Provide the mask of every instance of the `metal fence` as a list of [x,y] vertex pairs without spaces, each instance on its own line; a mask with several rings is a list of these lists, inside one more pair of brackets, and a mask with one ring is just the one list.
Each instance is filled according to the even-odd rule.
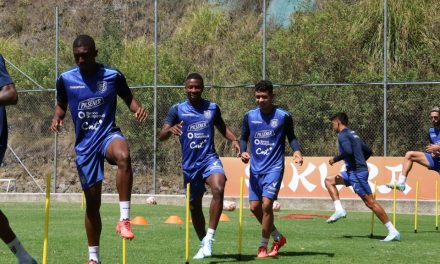
[[[105,31],[98,42],[99,60],[105,62],[115,61],[109,47],[121,45],[118,40],[122,31],[126,39],[140,37],[131,35],[135,28],[145,28],[142,34],[153,38],[154,45],[148,47],[146,57],[116,59],[123,69],[139,67],[138,73],[152,82],[146,85],[136,84],[136,77],[128,77],[134,94],[151,114],[147,122],[139,123],[132,118],[121,100],[118,105],[117,123],[129,141],[134,171],[134,193],[180,193],[182,189],[180,158],[180,145],[176,139],[158,143],[156,136],[171,105],[185,98],[182,85],[160,84],[171,80],[162,77],[162,72],[169,71],[164,58],[159,65],[158,60],[171,54],[160,54],[161,43],[176,32],[172,25],[162,24],[159,15],[180,10],[168,10],[163,1],[113,1],[113,5],[106,5],[97,1],[87,7],[57,8],[47,15],[53,22],[53,39],[44,39],[53,50],[53,54],[47,56],[55,62],[53,72],[47,72],[47,79],[35,81],[20,69],[20,64],[10,60],[9,70],[15,79],[25,78],[29,89],[20,88],[18,106],[8,107],[9,133],[9,150],[1,167],[3,178],[17,178],[16,192],[44,192],[46,177],[53,177],[53,192],[79,192],[80,188],[74,160],[74,133],[70,118],[66,118],[63,131],[56,137],[48,129],[52,118],[55,101],[55,91],[52,87],[60,71],[72,64],[70,42],[77,33],[100,34],[102,27]],[[276,103],[293,114],[296,132],[306,156],[330,156],[336,152],[336,138],[329,128],[328,118],[333,112],[344,111],[349,112],[352,125],[373,149],[376,155],[404,156],[405,151],[414,147],[422,149],[426,140],[423,136],[429,124],[426,119],[427,111],[440,96],[435,92],[440,82],[388,82],[387,59],[383,60],[383,80],[360,83],[276,84]],[[226,123],[239,136],[243,114],[255,106],[250,78],[249,83],[228,85],[207,85],[203,96],[219,104]],[[260,77],[264,79],[267,71],[266,44],[266,0],[259,4],[263,18],[261,30],[261,59],[255,63]],[[103,192],[111,193],[116,192],[115,177],[116,168],[107,164]],[[217,133],[215,141],[217,150],[221,156],[234,156],[230,144]],[[106,20],[96,16],[92,21],[82,16],[84,9],[96,9],[96,14],[105,14]],[[384,0],[384,42],[387,43],[387,1]],[[128,8],[137,9],[136,18],[129,17]],[[142,68],[153,59],[153,68]],[[407,114],[394,115],[395,108]],[[177,52],[172,56],[181,56],[185,61],[185,54]],[[199,65],[206,72],[211,65]],[[216,75],[215,68],[208,75]],[[388,49],[384,46],[384,59]]]

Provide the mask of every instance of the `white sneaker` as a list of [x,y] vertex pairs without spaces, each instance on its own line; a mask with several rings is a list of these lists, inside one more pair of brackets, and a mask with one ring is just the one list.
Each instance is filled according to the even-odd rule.
[[326,221],[328,223],[333,223],[337,221],[342,218],[345,218],[347,214],[345,210],[337,210],[339,211],[335,211],[335,213],[331,214],[333,215],[329,217]]
[[396,233],[389,233],[386,238],[380,241],[385,242],[396,241],[400,241],[400,233],[398,232]]
[[197,253],[193,258],[194,259],[202,259],[206,257],[211,257],[212,255],[212,244],[214,240],[215,239],[208,239],[205,237],[201,242],[200,247]]

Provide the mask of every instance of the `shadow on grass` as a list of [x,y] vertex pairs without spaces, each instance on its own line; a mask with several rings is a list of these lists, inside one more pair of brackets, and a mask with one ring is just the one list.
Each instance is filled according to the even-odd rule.
[[385,238],[385,236],[378,236],[372,235],[374,236],[368,235],[362,236],[358,236],[344,235],[343,238],[353,239],[354,238],[359,238],[374,239],[381,240]]
[[[237,254],[228,254],[224,255],[213,255],[212,257],[220,259],[224,259],[225,260],[215,261],[211,261],[208,263],[212,264],[230,262],[235,262],[239,261],[244,262],[252,261],[256,259],[256,255],[241,255],[241,259],[240,257],[239,259]],[[322,255],[333,258],[335,255],[334,253],[318,252],[310,252],[304,251],[306,252],[280,252],[277,257],[272,257],[272,259],[276,259],[281,256],[284,257],[288,257],[311,256],[315,256]]]

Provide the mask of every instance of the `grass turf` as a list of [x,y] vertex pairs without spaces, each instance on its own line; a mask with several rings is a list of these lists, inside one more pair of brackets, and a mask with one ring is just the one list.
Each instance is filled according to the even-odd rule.
[[[388,262],[399,263],[438,263],[440,256],[438,248],[439,232],[435,231],[435,216],[419,216],[418,234],[414,233],[414,215],[397,215],[397,227],[403,237],[401,242],[384,243],[379,241],[387,234],[386,229],[376,218],[374,238],[369,238],[370,233],[371,213],[363,213],[349,212],[347,218],[333,224],[326,224],[323,218],[303,219],[283,219],[282,216],[294,213],[328,214],[331,212],[303,212],[282,210],[276,213],[275,223],[278,228],[287,238],[288,242],[282,249],[278,257],[258,260],[255,256],[259,244],[261,229],[255,218],[251,216],[249,210],[244,210],[243,225],[243,241],[242,262],[261,263],[383,263]],[[178,215],[184,220],[186,208],[175,206],[162,206],[132,205],[132,216],[141,215],[146,217],[150,224],[146,226],[134,226],[135,239],[127,242],[127,263],[185,263],[185,225],[171,225],[163,223],[169,215]],[[79,204],[55,203],[51,205],[50,217],[48,263],[84,263],[88,257],[86,237],[83,224],[83,212]],[[41,263],[43,253],[44,221],[44,203],[1,203],[0,208],[7,215],[14,230],[30,253]],[[238,210],[226,213],[232,221],[220,223],[214,244],[214,256],[204,260],[191,260],[198,248],[198,240],[192,226],[190,234],[190,263],[224,263],[237,262],[238,221]],[[101,211],[103,226],[101,238],[101,258],[103,263],[122,263],[122,242],[113,230],[119,214],[119,206],[115,204],[103,204]],[[18,263],[4,243],[0,244],[0,264]]]

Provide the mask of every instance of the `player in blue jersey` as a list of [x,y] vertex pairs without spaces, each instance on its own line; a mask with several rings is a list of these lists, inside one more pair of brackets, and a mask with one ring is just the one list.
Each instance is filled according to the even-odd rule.
[[[262,258],[270,256],[276,256],[281,247],[287,242],[285,237],[277,230],[274,224],[273,202],[277,199],[280,187],[282,182],[284,170],[284,159],[286,138],[294,152],[293,156],[295,163],[302,165],[303,161],[299,143],[295,135],[292,116],[289,113],[278,107],[273,105],[274,96],[272,83],[266,80],[262,80],[255,85],[255,96],[258,107],[250,111],[245,114],[243,120],[240,144],[241,158],[244,163],[251,161],[250,166],[249,193],[249,199],[250,209],[262,226],[262,236],[258,250],[257,257]],[[273,240],[273,244],[268,254],[267,250],[268,240],[272,234]],[[250,141],[250,154],[247,150],[247,145]]]
[[352,186],[354,191],[363,201],[368,208],[371,209],[380,220],[388,228],[388,235],[383,241],[387,242],[390,241],[400,240],[400,234],[389,220],[387,214],[377,201],[373,197],[371,189],[368,182],[369,173],[366,161],[372,154],[372,150],[366,145],[356,133],[348,127],[348,116],[344,112],[340,112],[331,117],[331,127],[334,132],[338,133],[338,143],[339,155],[333,157],[329,159],[330,166],[339,161],[344,160],[346,166],[346,170],[336,175],[326,177],[325,181],[325,185],[334,203],[335,208],[335,212],[327,221],[327,223],[332,223],[342,218],[346,218],[346,212],[343,208],[339,197],[339,193],[336,185]]
[[[187,96],[187,100],[177,103],[171,107],[166,117],[165,122],[159,134],[159,140],[163,141],[167,139],[173,134],[179,137],[182,151],[182,165],[185,189],[188,182],[191,186],[190,191],[190,207],[193,225],[198,236],[201,242],[200,248],[193,259],[200,259],[212,256],[212,244],[217,226],[222,212],[223,206],[224,191],[226,179],[222,164],[215,149],[214,142],[214,127],[216,127],[223,136],[231,142],[234,149],[238,152],[239,148],[238,140],[234,134],[225,124],[218,105],[202,98],[202,94],[204,87],[203,77],[197,73],[192,73],[187,76],[185,83],[185,91]],[[202,209],[202,198],[206,190],[205,183],[210,186],[212,194],[212,198],[210,206],[210,217],[207,231],[205,231],[205,220]]]
[[432,124],[432,127],[428,129],[428,134],[429,144],[425,148],[425,152],[419,151],[410,151],[406,152],[403,163],[403,167],[402,172],[398,179],[395,183],[393,182],[386,185],[387,187],[392,188],[396,187],[397,190],[404,191],[406,188],[406,180],[408,175],[412,168],[413,163],[415,162],[431,170],[438,171],[436,172],[440,173],[440,108],[434,107],[430,112],[429,116]]
[[134,235],[131,230],[129,218],[131,194],[133,179],[128,143],[115,123],[115,116],[117,96],[121,97],[124,102],[133,113],[136,120],[143,121],[147,118],[147,112],[133,96],[122,73],[117,70],[109,68],[95,61],[98,52],[93,39],[87,35],[80,35],[73,41],[73,54],[77,66],[61,74],[57,82],[57,101],[51,126],[51,130],[56,132],[60,131],[68,106],[71,113],[76,135],[75,145],[77,169],[86,200],[85,224],[89,248],[89,263],[99,263],[99,245],[102,226],[100,214],[101,197],[104,163],[104,159],[113,165],[117,165],[116,182],[120,204],[120,219],[115,230],[125,239],[133,239]]
[[[4,59],[2,55],[0,55],[0,163],[2,162],[7,148],[8,130],[5,105],[14,105],[17,103],[18,97],[15,86],[6,68]],[[35,264],[37,263],[24,248],[10,226],[7,218],[0,209],[0,237],[17,258],[19,264]]]

